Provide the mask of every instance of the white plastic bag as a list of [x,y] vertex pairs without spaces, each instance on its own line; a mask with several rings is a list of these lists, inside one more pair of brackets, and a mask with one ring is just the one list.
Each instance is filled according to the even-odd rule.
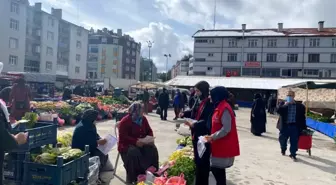
[[191,135],[190,128],[189,126],[183,124],[182,123],[177,131],[177,133],[183,136],[190,136]]
[[204,136],[201,136],[197,139],[199,139],[197,143],[197,149],[199,157],[202,158],[203,155],[206,150],[205,141],[205,140]]
[[88,185],[96,185],[98,180],[99,180],[99,173],[100,161],[99,157],[95,156],[96,157],[91,157],[89,160],[89,170],[88,181]]

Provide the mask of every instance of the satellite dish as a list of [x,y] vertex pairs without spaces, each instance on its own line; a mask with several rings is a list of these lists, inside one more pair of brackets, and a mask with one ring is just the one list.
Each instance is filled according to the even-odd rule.
[[3,64],[4,63],[0,62],[0,74],[2,72],[3,68]]

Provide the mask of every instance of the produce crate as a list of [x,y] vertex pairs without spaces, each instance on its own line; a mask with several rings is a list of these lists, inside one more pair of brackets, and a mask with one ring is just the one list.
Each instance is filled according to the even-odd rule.
[[23,178],[23,162],[25,158],[25,153],[10,153],[5,155],[3,167],[4,169],[3,173],[4,177],[5,180],[10,181],[13,183],[17,183],[22,182]]
[[82,178],[86,179],[89,172],[89,156],[90,158],[89,150],[89,146],[85,146],[85,154],[79,158],[64,164],[63,161],[63,157],[57,157],[57,165],[49,165],[34,163],[30,161],[29,153],[27,153],[26,158],[24,162],[24,185],[66,185],[70,183],[75,179]]
[[30,129],[26,129],[24,124],[20,124],[18,128],[16,128],[12,129],[12,134],[16,134],[20,132],[27,132],[28,136],[27,143],[23,145],[21,145],[16,149],[11,152],[26,152],[34,148],[40,147],[49,144],[56,144],[57,142],[57,125],[51,122],[39,122],[34,126],[35,127]]

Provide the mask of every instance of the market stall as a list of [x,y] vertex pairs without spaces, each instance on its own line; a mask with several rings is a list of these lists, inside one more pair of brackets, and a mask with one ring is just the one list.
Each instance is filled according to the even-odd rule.
[[336,82],[323,82],[315,83],[311,81],[307,81],[307,82],[290,85],[282,87],[278,91],[278,99],[283,100],[286,98],[288,90],[291,90],[295,92],[295,97],[296,101],[301,101],[306,106],[307,124],[309,127],[322,133],[332,138],[336,138],[336,125],[333,116],[335,117],[336,111]]

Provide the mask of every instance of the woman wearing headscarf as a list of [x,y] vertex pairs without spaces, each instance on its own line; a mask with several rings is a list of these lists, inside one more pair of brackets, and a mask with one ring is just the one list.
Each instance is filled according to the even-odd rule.
[[254,101],[253,105],[252,106],[250,119],[251,123],[251,133],[255,135],[256,136],[261,136],[262,133],[266,132],[266,110],[264,102],[261,95],[259,94],[255,94]]
[[173,104],[175,116],[174,120],[177,120],[181,111],[184,106],[184,103],[183,96],[178,88],[176,91],[176,94],[173,101]]
[[193,147],[194,151],[194,159],[196,167],[195,174],[195,185],[208,185],[209,173],[210,168],[209,164],[210,152],[210,146],[207,142],[206,146],[206,150],[200,159],[197,148],[197,144],[199,136],[202,136],[210,134],[210,129],[207,125],[207,121],[213,109],[212,105],[209,98],[208,99],[210,85],[205,81],[199,81],[195,86],[195,102],[192,108],[182,113],[179,117],[184,117],[193,119],[198,121],[196,123],[192,123],[186,122],[186,125],[189,125],[191,129]]
[[32,97],[31,96],[30,88],[25,84],[25,80],[23,78],[19,78],[16,82],[12,88],[10,95],[9,102],[12,105],[11,110],[11,117],[15,118],[16,120],[20,120],[25,114],[25,113],[30,111],[30,102]]
[[94,123],[98,116],[98,112],[94,110],[87,110],[83,113],[81,122],[77,124],[77,125],[74,131],[72,139],[72,148],[75,148],[80,149],[83,151],[85,150],[85,146],[89,144],[90,153],[91,157],[96,156],[100,157],[100,172],[102,172],[102,170],[105,166],[108,160],[108,155],[104,155],[101,151],[97,149],[97,146],[106,144],[106,139],[102,139],[99,135],[97,131],[95,123]]
[[236,121],[235,116],[230,104],[228,103],[229,93],[225,87],[221,86],[220,87],[216,87],[210,91],[210,97],[212,102],[214,106],[214,110],[209,120],[209,127],[211,127],[211,135],[205,136],[207,142],[211,143],[211,148],[210,167],[213,174],[216,180],[216,185],[226,185],[226,169],[232,166],[234,162],[234,158],[240,155],[238,136],[236,125]]
[[157,149],[153,142],[148,144],[142,142],[138,139],[144,138],[147,136],[153,136],[153,132],[148,122],[147,118],[143,115],[144,111],[143,107],[140,102],[134,102],[129,108],[129,114],[122,119],[119,124],[119,135],[118,150],[124,163],[124,165],[127,174],[126,179],[127,183],[135,183],[137,180],[137,176],[141,174],[145,174],[146,170],[150,167],[154,167],[158,170],[159,164],[159,157]]

